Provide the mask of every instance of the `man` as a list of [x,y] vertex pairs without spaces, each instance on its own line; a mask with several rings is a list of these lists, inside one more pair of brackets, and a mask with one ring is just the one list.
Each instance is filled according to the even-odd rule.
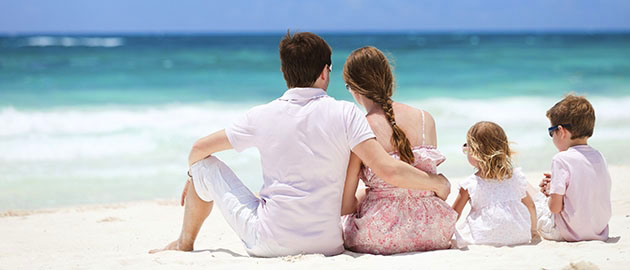
[[[253,108],[227,128],[200,139],[194,144],[189,157],[190,176],[181,199],[185,206],[184,222],[179,238],[162,249],[152,250],[151,253],[167,250],[191,251],[201,225],[212,209],[213,203],[217,205],[230,225],[241,239],[250,255],[265,257],[293,255],[303,253],[321,253],[325,255],[335,255],[344,251],[340,219],[341,200],[345,176],[351,150],[380,177],[389,183],[403,188],[433,190],[444,200],[450,191],[450,183],[441,175],[431,175],[390,157],[376,140],[364,116],[353,103],[334,100],[326,94],[331,72],[331,49],[323,39],[312,33],[287,34],[280,43],[280,53],[283,74],[289,89],[277,100]],[[233,148],[239,152],[249,147],[256,147],[260,151],[264,182],[259,198],[246,188],[228,167],[211,154]]]

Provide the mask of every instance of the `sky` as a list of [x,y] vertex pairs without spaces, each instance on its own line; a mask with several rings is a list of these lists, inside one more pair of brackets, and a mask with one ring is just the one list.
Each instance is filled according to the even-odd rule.
[[319,0],[315,1],[293,0],[142,0],[0,0],[0,33],[9,34],[32,33],[108,33],[229,32],[284,32],[289,28],[301,31],[339,32],[444,31],[630,31],[630,0],[423,0]]

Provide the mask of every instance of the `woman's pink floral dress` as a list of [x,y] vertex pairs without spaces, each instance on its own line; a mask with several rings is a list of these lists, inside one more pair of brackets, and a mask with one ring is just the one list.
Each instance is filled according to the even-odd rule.
[[[369,168],[361,167],[360,177],[369,189],[365,200],[358,206],[357,213],[345,217],[343,226],[345,243],[347,249],[358,252],[377,254],[390,254],[406,252],[445,249],[450,247],[451,239],[454,233],[457,214],[452,208],[431,191],[411,190],[395,187],[378,178]],[[415,159],[414,167],[429,173],[436,173],[436,167],[446,159],[436,148],[429,146],[413,147]],[[399,159],[398,153],[389,153],[394,157]]]

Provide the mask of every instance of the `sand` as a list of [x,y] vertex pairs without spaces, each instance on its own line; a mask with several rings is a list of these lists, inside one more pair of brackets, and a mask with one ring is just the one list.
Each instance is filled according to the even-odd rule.
[[[218,211],[212,213],[201,230],[194,252],[178,252],[170,251],[157,254],[147,254],[149,249],[162,247],[178,236],[183,210],[175,201],[149,201],[31,211],[11,211],[0,213],[0,269],[193,269],[401,269],[630,269],[630,194],[630,166],[611,166],[613,215],[610,221],[610,238],[607,242],[595,241],[571,243],[541,240],[529,245],[509,247],[472,246],[463,250],[456,249],[428,252],[409,253],[390,256],[380,256],[347,252],[337,256],[327,257],[318,254],[302,255],[277,258],[256,258],[248,257],[238,238],[231,230]],[[528,173],[528,180],[532,183],[538,182],[542,172]],[[455,186],[460,179],[451,179],[454,189],[448,201],[452,202],[456,196]]]

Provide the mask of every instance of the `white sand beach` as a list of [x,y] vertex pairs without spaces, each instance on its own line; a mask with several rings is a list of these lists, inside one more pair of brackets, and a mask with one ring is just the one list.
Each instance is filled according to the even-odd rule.
[[[248,257],[238,238],[231,230],[217,209],[209,217],[201,231],[194,252],[164,252],[154,255],[146,253],[149,249],[162,247],[178,236],[183,210],[175,201],[150,201],[32,211],[9,211],[0,213],[0,269],[227,269],[467,269],[628,269],[630,262],[630,185],[630,166],[611,166],[613,216],[610,222],[610,239],[606,242],[595,241],[568,243],[541,240],[529,245],[496,248],[487,246],[472,246],[464,250],[455,249],[429,252],[419,252],[388,256],[379,256],[349,252],[330,257],[314,254],[275,258],[254,258]],[[528,179],[533,185],[539,181],[541,172],[528,173]],[[449,198],[449,203],[455,199],[458,179],[452,179],[453,190]]]

